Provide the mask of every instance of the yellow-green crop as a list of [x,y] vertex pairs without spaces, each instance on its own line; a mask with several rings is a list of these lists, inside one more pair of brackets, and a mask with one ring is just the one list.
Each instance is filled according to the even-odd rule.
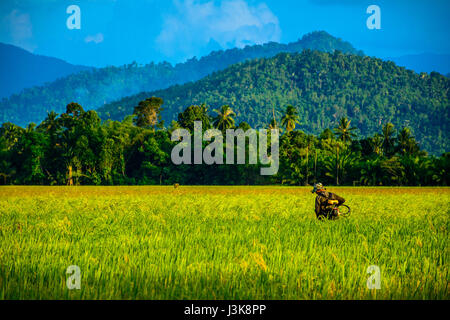
[[[328,188],[345,198],[352,209],[352,217],[335,221],[317,221],[313,212],[314,198],[309,188],[297,187],[134,187],[0,187],[0,299],[445,299],[449,299],[448,243],[450,188]],[[68,290],[66,268],[75,264],[81,268],[81,289]],[[381,289],[367,289],[367,269],[371,264],[380,267]]]

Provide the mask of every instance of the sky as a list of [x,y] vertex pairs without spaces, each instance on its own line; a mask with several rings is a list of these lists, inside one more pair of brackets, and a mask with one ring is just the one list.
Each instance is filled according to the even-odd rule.
[[[381,57],[395,57],[410,54],[427,53],[450,54],[449,28],[450,1],[446,0],[369,0],[207,0],[0,0],[0,42],[16,45],[34,53],[59,58],[71,63],[92,66],[123,65],[135,61],[142,64],[165,61],[177,64],[195,56],[200,57],[214,50],[225,49],[273,41],[285,43],[296,41],[305,34],[317,30],[324,30],[334,36],[350,42],[356,49],[363,50],[366,55]],[[366,12],[369,5],[377,5],[380,9],[381,29],[369,29],[365,23],[372,14]],[[68,29],[67,22],[73,12],[65,12],[71,4],[80,8],[80,29]]]

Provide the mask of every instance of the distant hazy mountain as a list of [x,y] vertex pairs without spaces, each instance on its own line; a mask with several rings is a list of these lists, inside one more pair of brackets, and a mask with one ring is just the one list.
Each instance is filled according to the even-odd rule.
[[[286,44],[272,42],[261,45],[247,46],[241,49],[236,48],[223,51],[214,51],[208,55],[199,59],[195,57],[185,62],[174,66],[167,62],[156,64],[152,63],[142,66],[135,63],[118,67],[108,67],[85,71],[62,78],[43,86],[26,89],[22,93],[13,95],[7,99],[0,100],[0,123],[9,121],[23,126],[30,122],[39,122],[43,120],[49,111],[53,110],[59,113],[63,112],[67,104],[73,101],[77,102],[87,109],[95,109],[115,100],[144,91],[149,91],[163,89],[175,84],[180,84],[198,80],[214,72],[222,70],[233,64],[256,58],[272,57],[281,52],[294,53],[309,49],[327,52],[338,50],[344,53],[362,55],[362,51],[356,50],[350,43],[334,37],[323,31],[317,31],[305,35],[298,41]],[[26,75],[27,72],[31,78],[36,76],[37,72],[23,68]]]
[[47,82],[53,81],[59,78],[81,71],[91,69],[91,67],[73,65],[59,59],[50,57],[33,54],[21,48],[8,44],[0,43],[0,98],[9,96],[14,93],[18,93],[24,89],[38,85],[42,85]]
[[425,53],[420,54],[400,56],[401,57],[387,58],[384,60],[389,60],[394,62],[398,65],[411,69],[418,73],[423,72],[431,73],[429,72],[435,71],[445,75],[450,73],[450,54],[443,54]]

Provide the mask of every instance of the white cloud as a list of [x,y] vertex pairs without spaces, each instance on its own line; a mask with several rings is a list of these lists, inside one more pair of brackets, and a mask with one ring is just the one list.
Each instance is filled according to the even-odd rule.
[[175,0],[176,13],[166,17],[162,30],[156,40],[157,46],[161,51],[169,57],[181,56],[185,58],[200,54],[202,48],[206,48],[213,43],[217,44],[224,49],[232,47],[243,47],[248,44],[260,44],[272,41],[280,41],[281,33],[278,19],[264,3],[252,6],[241,0],[224,0],[219,3],[212,1],[202,3],[194,0]]
[[101,33],[97,33],[99,34],[91,35],[86,36],[84,40],[86,43],[93,42],[97,44],[103,42],[104,38],[103,34]]
[[27,50],[32,51],[37,47],[33,42],[33,34],[32,25],[29,13],[22,13],[18,10],[15,9],[3,18],[3,24],[8,31],[12,44],[23,48]]

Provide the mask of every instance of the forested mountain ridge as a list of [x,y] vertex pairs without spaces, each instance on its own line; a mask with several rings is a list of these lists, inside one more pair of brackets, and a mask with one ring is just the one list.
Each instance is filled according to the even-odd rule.
[[82,71],[92,69],[92,67],[73,65],[67,62],[57,58],[33,54],[19,47],[12,45],[0,43],[0,98],[10,96],[11,94],[18,93],[25,88],[41,85],[65,76]]
[[77,73],[44,85],[26,89],[19,94],[15,94],[0,101],[0,123],[9,122],[24,126],[30,122],[38,123],[44,119],[49,111],[53,110],[59,113],[63,112],[66,105],[74,100],[87,108],[95,109],[117,99],[144,91],[163,89],[175,84],[180,84],[197,80],[215,71],[221,70],[233,64],[250,59],[265,57],[271,57],[281,52],[299,52],[306,48],[329,52],[336,50],[354,54],[364,54],[356,49],[349,43],[336,38],[323,31],[316,31],[306,35],[300,40],[289,44],[269,43],[262,45],[247,46],[241,49],[233,49],[222,51],[215,51],[208,55],[199,59],[194,58],[174,66],[166,62],[156,64],[152,63],[143,66],[133,63],[119,67],[108,67]]
[[397,129],[409,125],[423,149],[434,154],[439,154],[450,150],[448,132],[450,79],[434,72],[419,74],[380,59],[363,56],[343,54],[337,51],[332,54],[315,51],[306,50],[299,54],[280,54],[275,57],[258,59],[234,65],[222,71],[215,73],[196,82],[173,86],[168,89],[137,94],[106,105],[97,111],[103,119],[120,120],[131,113],[138,102],[152,96],[161,97],[164,101],[162,116],[167,123],[176,119],[177,115],[189,105],[199,105],[205,103],[211,110],[223,105],[230,105],[235,112],[237,122],[244,121],[255,127],[267,127],[272,118],[272,108],[275,108],[278,119],[286,105],[292,104],[298,109],[301,123],[298,128],[308,133],[318,134],[326,128],[333,127],[341,117],[348,117],[359,130],[359,135],[368,136],[378,132],[383,124],[391,121]]

